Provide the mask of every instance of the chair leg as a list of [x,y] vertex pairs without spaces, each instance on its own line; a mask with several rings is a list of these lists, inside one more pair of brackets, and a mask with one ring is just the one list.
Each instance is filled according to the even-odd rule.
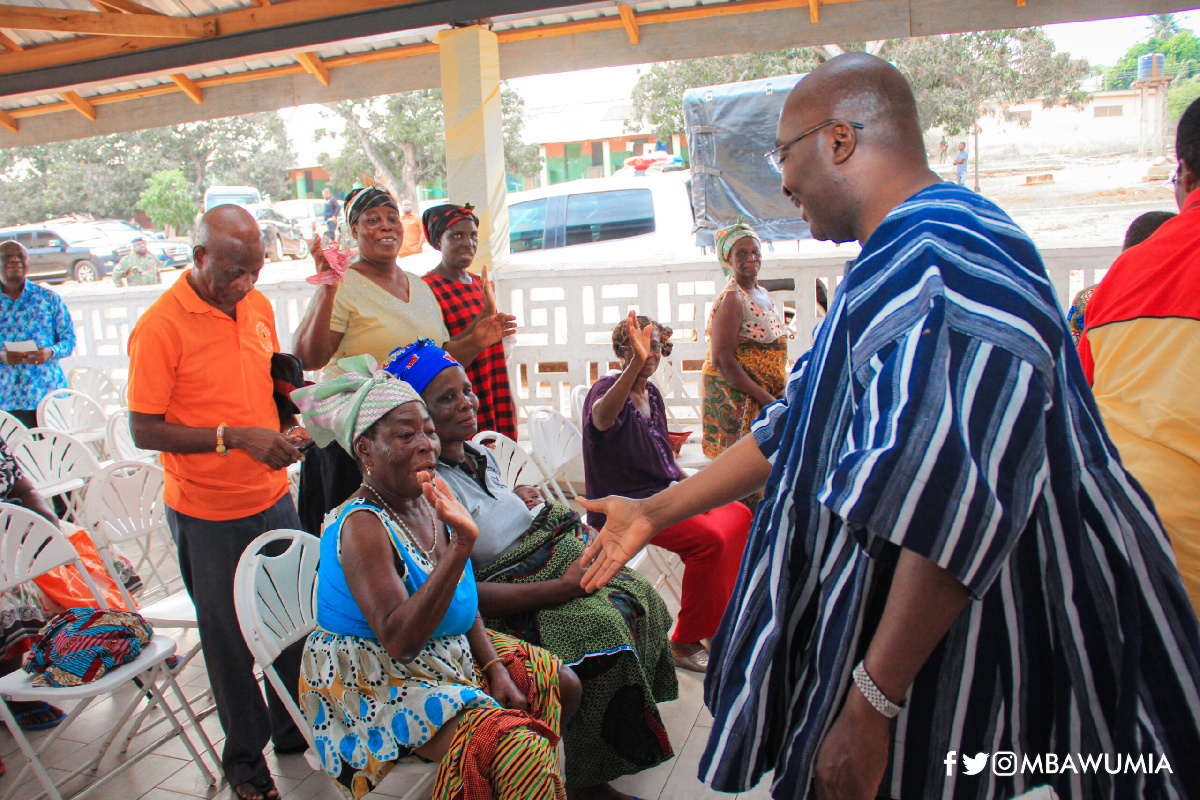
[[[10,733],[16,740],[19,748],[29,763],[27,769],[31,768],[51,800],[62,800],[62,796],[46,771],[37,754],[19,726],[8,707],[7,703],[0,701],[0,717],[5,723]],[[4,800],[8,800],[12,796],[13,790],[23,786],[23,781],[15,780],[4,795]],[[19,778],[25,776],[23,770]]]
[[[147,726],[146,721],[156,708],[153,704],[148,704],[138,715],[134,723],[131,727],[120,750],[121,753],[126,753],[133,739],[140,734],[148,731],[165,721],[165,718],[156,719]],[[194,647],[182,656],[177,668],[182,670],[201,650],[201,644],[197,643]],[[198,702],[211,696],[211,690],[207,690],[193,699]],[[202,718],[215,709],[215,704],[198,715]]]
[[[173,674],[164,665],[160,666],[172,691],[180,702],[182,711],[190,725],[199,737],[206,751],[212,759],[219,773],[221,768],[221,761],[206,733],[200,725],[199,721],[186,700]],[[196,753],[188,736],[180,729],[186,747],[199,763],[201,757]],[[210,785],[215,785],[217,780],[200,762],[202,770],[210,779]],[[164,698],[164,708],[166,703]]]

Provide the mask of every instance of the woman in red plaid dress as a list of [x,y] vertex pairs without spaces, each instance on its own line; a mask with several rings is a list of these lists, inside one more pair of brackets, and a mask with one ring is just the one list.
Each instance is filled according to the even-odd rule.
[[[423,277],[438,300],[448,332],[453,337],[476,321],[486,306],[495,312],[494,291],[487,280],[486,267],[481,278],[468,273],[478,246],[478,219],[470,205],[460,206],[448,204],[427,209],[422,218],[428,242],[442,253],[442,263]],[[516,439],[516,415],[502,342],[498,342],[480,353],[465,369],[479,400],[478,425],[480,430],[493,430]]]

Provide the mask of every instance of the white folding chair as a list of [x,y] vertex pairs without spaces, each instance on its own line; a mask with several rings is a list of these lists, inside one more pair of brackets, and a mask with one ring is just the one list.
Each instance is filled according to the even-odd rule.
[[700,406],[702,402],[701,398],[693,397],[688,393],[681,374],[671,361],[662,360],[659,364],[656,377],[653,381],[662,394],[668,417],[675,428],[682,427],[679,421],[672,410],[672,405],[685,407],[690,410],[691,414],[695,421],[700,421],[702,417]]
[[39,427],[50,428],[69,434],[85,444],[94,444],[98,447],[103,445],[107,418],[102,407],[94,400],[84,393],[69,389],[59,389],[47,393],[38,404],[37,419]]
[[579,429],[568,419],[559,412],[547,406],[536,406],[528,412],[528,427],[533,459],[541,470],[549,487],[563,504],[568,502],[559,480],[566,484],[572,494],[577,496],[577,492],[569,479],[561,475],[563,468],[575,459],[582,457],[583,439]]
[[[305,639],[316,627],[316,578],[321,540],[305,532],[293,530],[274,530],[259,536],[247,547],[239,561],[234,580],[234,603],[240,626],[250,652],[308,742],[310,749],[304,756],[314,770],[322,771],[311,727],[273,665],[284,649]],[[403,768],[415,772],[416,783],[402,798],[415,798],[434,779],[438,764],[402,762],[392,774]],[[275,555],[265,554],[266,549],[276,549],[285,544],[287,549]]]
[[[112,695],[119,689],[132,688],[120,720],[125,721],[144,698],[163,711],[172,729],[98,779],[89,774],[86,787],[71,796],[76,798],[99,790],[168,740],[178,735],[209,786],[216,786],[217,778],[204,761],[176,715],[167,706],[163,691],[167,687],[180,701],[185,720],[219,770],[220,760],[184,699],[176,680],[163,663],[176,651],[172,638],[155,634],[136,659],[109,672],[90,683],[69,687],[35,687],[32,676],[20,669],[0,678],[0,695],[16,701],[42,701],[54,704],[77,701],[65,720],[35,750],[18,725],[6,703],[0,701],[0,715],[29,763],[11,784],[5,798],[25,786],[24,780],[31,769],[52,800],[62,800],[61,786],[87,773],[94,773],[109,751],[102,746],[96,754],[55,785],[40,759],[95,699]],[[103,599],[71,544],[55,525],[27,509],[0,503],[0,592],[8,590],[37,577],[54,568],[73,563],[100,608],[105,608]]]
[[142,449],[135,444],[129,423],[129,413],[127,409],[121,408],[114,412],[107,420],[105,431],[105,443],[107,451],[112,459],[120,461],[124,460],[143,461],[151,463],[157,463],[158,451]]
[[570,397],[573,420],[582,428],[584,423],[583,414],[583,406],[590,387],[583,385],[576,385],[571,391]]
[[114,380],[103,370],[92,367],[81,366],[71,369],[67,374],[67,382],[70,389],[81,392],[94,400],[103,407],[119,408],[123,406],[120,389]]
[[69,519],[83,526],[82,491],[87,482],[100,471],[100,466],[90,448],[69,434],[54,429],[38,427],[31,429],[8,448],[41,495],[47,500],[62,495],[67,506]]
[[481,431],[471,438],[472,443],[488,448],[496,461],[503,481],[508,488],[513,489],[521,485],[537,486],[544,491],[548,490],[545,478],[538,466],[515,441],[501,433],[493,431]]
[[24,424],[15,417],[8,413],[0,410],[0,438],[10,447],[14,444],[16,439],[25,434],[28,430]]

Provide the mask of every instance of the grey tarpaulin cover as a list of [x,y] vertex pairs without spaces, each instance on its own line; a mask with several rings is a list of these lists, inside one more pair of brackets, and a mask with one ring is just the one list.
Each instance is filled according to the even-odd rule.
[[713,246],[715,232],[743,216],[764,241],[810,239],[809,229],[789,200],[781,193],[781,179],[762,155],[774,147],[777,122],[786,95],[804,75],[789,75],[687,90],[683,96],[683,110],[692,172],[691,198],[696,221],[697,245]]

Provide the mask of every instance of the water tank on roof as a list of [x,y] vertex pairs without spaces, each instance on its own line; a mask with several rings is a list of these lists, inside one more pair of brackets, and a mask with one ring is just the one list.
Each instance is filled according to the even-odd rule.
[[1165,73],[1165,54],[1157,53],[1143,55],[1139,57],[1138,62],[1137,80],[1141,81],[1164,77]]

